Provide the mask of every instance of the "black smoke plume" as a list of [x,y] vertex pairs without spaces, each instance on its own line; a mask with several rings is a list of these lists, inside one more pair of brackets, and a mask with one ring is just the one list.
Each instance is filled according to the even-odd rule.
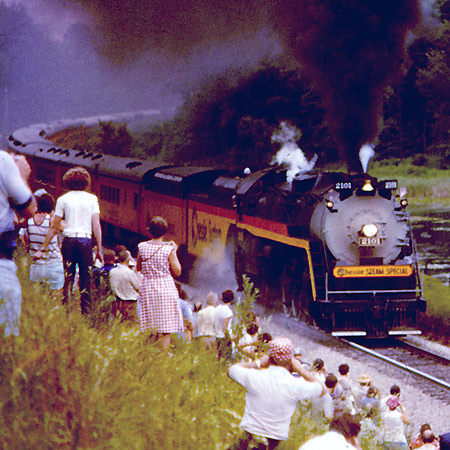
[[346,160],[349,171],[361,172],[362,168],[358,155],[361,146],[377,137],[381,115],[382,94],[385,88],[401,76],[407,32],[417,24],[419,17],[419,9],[417,0],[315,0],[283,0],[283,8],[278,8],[278,20],[273,24],[297,60],[302,62],[310,77],[318,88],[325,103],[330,128]]
[[407,31],[415,26],[419,17],[418,0],[275,0],[269,1],[251,0],[71,0],[66,2],[82,8],[94,18],[98,48],[101,54],[118,64],[124,64],[145,52],[156,49],[177,58],[184,57],[196,47],[213,47],[218,43],[239,37],[245,39],[261,29],[270,28],[280,37],[286,48],[318,88],[326,105],[330,128],[351,171],[362,172],[358,156],[360,146],[377,137],[383,89],[400,77]]

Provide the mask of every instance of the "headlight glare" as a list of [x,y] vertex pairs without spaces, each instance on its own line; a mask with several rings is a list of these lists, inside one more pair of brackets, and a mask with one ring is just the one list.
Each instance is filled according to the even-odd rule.
[[363,226],[361,230],[365,237],[375,237],[378,231],[377,226],[374,224],[367,224]]

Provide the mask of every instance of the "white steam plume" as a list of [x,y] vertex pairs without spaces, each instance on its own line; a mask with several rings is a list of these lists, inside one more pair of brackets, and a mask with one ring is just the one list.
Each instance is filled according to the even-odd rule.
[[361,148],[359,154],[360,160],[365,174],[366,172],[367,174],[368,165],[370,160],[375,154],[373,146],[370,144],[364,144]]
[[282,144],[281,148],[273,158],[271,164],[286,165],[288,168],[286,176],[287,182],[291,183],[292,181],[298,173],[308,171],[313,169],[317,160],[317,153],[309,162],[305,155],[296,142],[301,136],[301,131],[294,126],[282,121],[278,129],[274,131],[270,141]]
[[236,292],[237,286],[234,265],[234,250],[231,243],[224,248],[223,244],[220,240],[216,240],[206,247],[200,257],[196,260],[193,268],[190,274],[190,284],[195,291],[197,296],[199,295],[202,297],[195,300],[203,301],[206,297],[207,293],[211,291],[216,292],[220,299],[221,293],[225,290],[230,289]]

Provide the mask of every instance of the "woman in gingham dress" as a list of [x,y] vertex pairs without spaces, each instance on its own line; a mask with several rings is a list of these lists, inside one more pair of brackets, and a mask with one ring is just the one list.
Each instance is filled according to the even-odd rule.
[[143,278],[138,300],[140,305],[140,325],[143,332],[148,331],[159,339],[162,350],[170,346],[170,334],[184,330],[183,318],[179,304],[179,295],[171,273],[177,276],[181,274],[181,266],[176,253],[177,247],[174,242],[164,242],[162,239],[168,228],[167,222],[162,217],[154,217],[151,222],[149,230],[154,239],[142,242],[138,246],[137,270],[142,272]]

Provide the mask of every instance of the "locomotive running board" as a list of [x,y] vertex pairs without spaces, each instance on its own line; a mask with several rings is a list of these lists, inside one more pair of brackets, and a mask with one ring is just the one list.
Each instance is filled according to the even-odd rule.
[[332,332],[331,335],[336,337],[347,336],[365,336],[368,334],[364,331],[334,331],[336,332]]

